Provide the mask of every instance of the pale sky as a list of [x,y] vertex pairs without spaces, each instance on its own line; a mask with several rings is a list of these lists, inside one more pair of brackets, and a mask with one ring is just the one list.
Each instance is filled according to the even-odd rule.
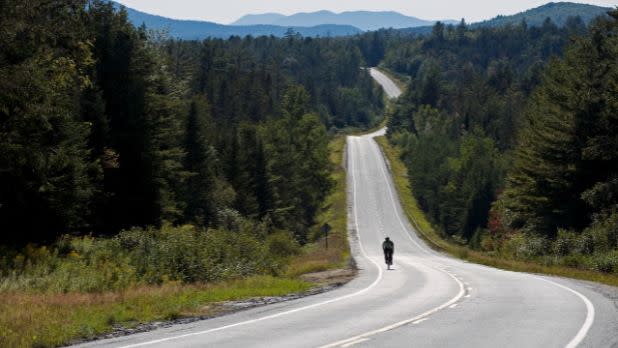
[[[196,19],[228,24],[246,14],[253,14],[271,12],[286,14],[324,10],[339,12],[354,10],[389,11],[396,11],[403,14],[429,20],[465,18],[469,23],[491,18],[499,14],[506,15],[514,14],[550,2],[551,0],[402,0],[115,0],[129,7],[145,12],[178,19]],[[618,6],[618,0],[592,0],[590,1],[571,1],[610,7]]]

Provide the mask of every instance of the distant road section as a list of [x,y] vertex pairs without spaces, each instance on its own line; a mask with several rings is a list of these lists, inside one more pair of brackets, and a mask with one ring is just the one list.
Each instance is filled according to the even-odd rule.
[[370,68],[370,73],[373,78],[382,86],[385,92],[389,98],[398,98],[402,93],[402,92],[393,81],[380,71],[375,68]]

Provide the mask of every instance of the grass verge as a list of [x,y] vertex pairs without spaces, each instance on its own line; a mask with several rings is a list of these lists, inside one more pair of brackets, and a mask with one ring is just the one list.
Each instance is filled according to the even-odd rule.
[[459,245],[447,240],[441,236],[428,220],[416,201],[412,193],[405,165],[400,158],[400,151],[389,143],[385,136],[376,139],[388,161],[404,212],[419,234],[432,248],[446,252],[451,255],[468,261],[497,268],[514,271],[545,274],[597,282],[613,286],[618,286],[618,277],[614,275],[603,273],[561,266],[547,266],[536,263],[494,256]]
[[259,296],[279,296],[308,290],[312,285],[296,279],[277,278],[269,276],[256,276],[245,279],[205,285],[185,285],[173,283],[155,287],[140,287],[117,292],[97,293],[78,293],[58,294],[0,293],[0,347],[49,347],[63,345],[77,338],[93,338],[109,331],[115,326],[132,327],[145,322],[176,319],[182,317],[215,315],[219,310],[215,304],[224,301],[230,301]]

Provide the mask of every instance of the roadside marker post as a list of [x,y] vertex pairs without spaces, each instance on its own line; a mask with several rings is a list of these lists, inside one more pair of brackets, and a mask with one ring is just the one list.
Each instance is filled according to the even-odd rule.
[[321,227],[321,231],[324,235],[325,239],[325,246],[327,250],[328,248],[328,235],[331,229],[331,226],[327,223],[326,223]]

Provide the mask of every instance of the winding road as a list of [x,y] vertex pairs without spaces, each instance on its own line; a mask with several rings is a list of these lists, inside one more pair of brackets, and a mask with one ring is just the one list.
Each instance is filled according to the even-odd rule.
[[[348,137],[347,148],[349,226],[352,251],[360,270],[358,276],[346,285],[333,291],[300,299],[252,309],[213,319],[175,326],[135,335],[87,343],[86,347],[364,347],[618,347],[618,310],[616,289],[588,282],[505,271],[461,261],[431,250],[416,234],[403,213],[387,166],[374,137],[384,134],[382,130],[373,134]],[[386,271],[380,244],[387,235],[396,243],[394,270]],[[371,74],[384,88],[388,97],[395,98],[401,93],[396,85],[378,70],[372,69]]]

